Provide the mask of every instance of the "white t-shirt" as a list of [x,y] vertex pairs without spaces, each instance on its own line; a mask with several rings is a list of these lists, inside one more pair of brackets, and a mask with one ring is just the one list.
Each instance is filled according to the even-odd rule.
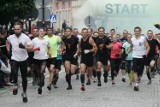
[[48,40],[44,39],[40,39],[37,37],[33,39],[32,42],[34,48],[40,48],[40,50],[38,51],[34,51],[34,55],[33,58],[39,60],[41,60],[48,59],[47,50],[48,47],[50,47],[49,42]]
[[9,36],[7,39],[9,43],[10,41],[10,43],[12,47],[12,54],[11,59],[17,61],[24,61],[28,58],[28,54],[26,49],[23,49],[19,48],[19,44],[22,43],[26,48],[27,45],[31,45],[32,43],[29,37],[23,33],[20,33],[22,34],[18,37],[14,34]]
[[133,55],[132,53],[133,57],[134,58],[143,58],[143,54],[144,56],[146,52],[146,48],[144,44],[145,37],[142,36],[138,39],[137,40],[134,36],[131,40],[133,45]]

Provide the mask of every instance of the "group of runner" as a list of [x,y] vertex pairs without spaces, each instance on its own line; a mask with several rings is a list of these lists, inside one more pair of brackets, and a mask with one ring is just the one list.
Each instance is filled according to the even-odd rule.
[[[66,74],[65,78],[68,85],[67,90],[71,90],[72,86],[71,79],[73,75],[77,73],[78,66],[80,67],[79,72],[80,71],[81,90],[85,92],[86,88],[85,85],[91,85],[91,78],[94,78],[94,82],[97,82],[97,86],[99,87],[102,85],[101,78],[103,72],[104,83],[108,83],[109,74],[111,74],[112,85],[115,85],[115,78],[119,73],[120,69],[122,72],[122,81],[126,83],[126,72],[128,73],[129,81],[129,85],[132,85],[133,80],[135,83],[134,88],[135,92],[139,90],[139,83],[142,77],[143,72],[145,65],[148,79],[148,84],[151,84],[151,75],[154,71],[157,60],[159,53],[158,51],[160,46],[160,33],[156,39],[154,38],[152,30],[148,30],[147,34],[147,38],[141,35],[142,31],[140,27],[134,27],[134,35],[131,34],[126,30],[123,31],[123,38],[119,39],[115,32],[115,29],[111,29],[110,35],[106,35],[104,27],[99,27],[97,31],[93,32],[92,28],[83,28],[81,31],[81,35],[78,34],[78,29],[73,29],[73,32],[71,28],[66,28],[63,37],[59,31],[54,36],[52,28],[47,28],[46,32],[43,28],[33,30],[33,34],[28,36],[22,33],[22,27],[21,23],[17,22],[14,25],[14,34],[9,36],[7,39],[6,46],[8,54],[12,54],[11,57],[11,66],[12,70],[14,87],[13,90],[13,95],[17,95],[19,86],[17,81],[18,77],[17,75],[20,67],[23,91],[22,96],[23,102],[27,102],[27,72],[32,72],[33,80],[34,85],[38,80],[38,94],[42,94],[42,89],[45,83],[45,78],[44,73],[46,68],[48,68],[49,74],[49,81],[47,87],[48,91],[52,89],[52,83],[54,88],[58,88],[56,84],[58,80],[59,76],[59,72],[61,69],[61,65],[63,62]],[[80,61],[77,61],[79,57]],[[87,81],[85,80],[87,77]]]

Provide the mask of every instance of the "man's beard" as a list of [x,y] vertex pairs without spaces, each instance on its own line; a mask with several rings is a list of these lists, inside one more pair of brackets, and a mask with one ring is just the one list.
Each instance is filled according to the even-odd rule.
[[21,33],[15,33],[16,36],[19,37]]
[[105,35],[100,35],[98,36],[103,37]]

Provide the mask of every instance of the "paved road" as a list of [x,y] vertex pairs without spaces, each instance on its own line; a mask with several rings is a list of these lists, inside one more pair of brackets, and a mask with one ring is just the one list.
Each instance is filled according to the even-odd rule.
[[[47,90],[46,85],[45,86],[43,89],[43,94],[38,96],[37,91],[37,87],[33,86],[32,86],[29,81],[28,88],[28,103],[23,103],[21,97],[22,88],[20,87],[18,95],[14,96],[12,94],[11,89],[1,90],[0,93],[0,107],[160,107],[160,88],[159,75],[156,76],[153,81],[151,85],[147,85],[147,79],[145,73],[140,84],[140,91],[136,93],[133,89],[133,87],[129,87],[129,83],[128,82],[124,83],[121,81],[121,77],[120,73],[119,75],[116,79],[116,85],[114,86],[111,85],[111,79],[107,84],[103,83],[102,82],[102,87],[97,87],[97,83],[92,83],[92,85],[86,87],[86,91],[82,92],[80,89],[80,81],[77,81],[75,76],[74,75],[72,80],[73,86],[73,90],[66,90],[67,84],[64,78],[65,74],[63,70],[60,74],[60,78],[58,82],[58,84],[59,88],[57,89],[52,88],[51,92]],[[46,83],[47,84],[48,79],[47,78]]]

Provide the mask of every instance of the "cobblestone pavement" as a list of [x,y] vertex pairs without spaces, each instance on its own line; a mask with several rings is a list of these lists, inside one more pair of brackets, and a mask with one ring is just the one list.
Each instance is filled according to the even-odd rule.
[[[121,80],[122,77],[120,73],[115,81],[116,81],[116,85],[114,86],[111,85],[111,80],[109,79],[108,83],[106,83],[102,82],[102,86],[98,88],[96,83],[92,83],[92,85],[88,86],[86,86],[86,91],[82,92],[80,89],[80,85],[81,85],[79,80],[76,80],[76,76],[72,76],[72,83],[73,89],[71,90],[66,90],[67,86],[67,84],[65,81],[65,74],[64,70],[62,70],[58,83],[59,88],[55,89],[54,90],[53,86],[51,91],[48,91],[46,87],[47,86],[48,78],[46,78],[46,83],[44,87],[43,86],[43,91],[42,95],[38,95],[37,92],[37,88],[39,87],[33,86],[32,87],[31,81],[29,81],[27,95],[28,93],[28,103],[23,103],[21,97],[22,87],[20,87],[19,92],[16,96],[12,95],[11,88],[9,88],[5,90],[0,90],[0,107],[160,107],[160,76],[158,75],[154,78],[151,85],[147,85],[148,80],[147,79],[146,75],[144,73],[142,80],[140,84],[140,91],[136,92],[133,90],[133,86],[129,88],[129,83],[128,81],[124,83]],[[103,77],[102,80],[103,82]]]

